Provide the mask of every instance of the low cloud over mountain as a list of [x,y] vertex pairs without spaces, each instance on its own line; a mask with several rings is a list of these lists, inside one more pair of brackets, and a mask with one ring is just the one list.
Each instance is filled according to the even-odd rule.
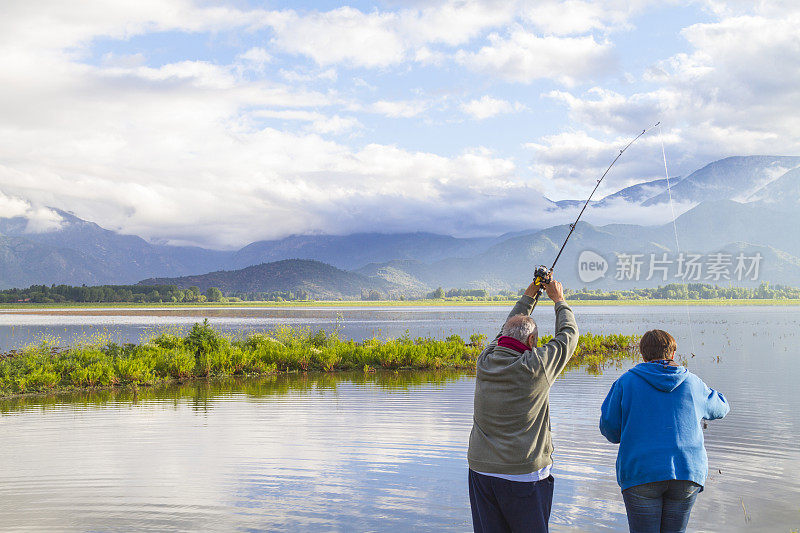
[[[550,202],[547,214],[555,223],[543,230],[529,229],[486,238],[462,238],[430,233],[362,233],[347,235],[297,235],[271,241],[258,241],[233,252],[152,244],[136,236],[118,234],[54,208],[33,208],[30,204],[6,198],[16,216],[0,218],[0,288],[55,283],[74,284],[133,283],[146,278],[172,278],[224,270],[231,271],[288,259],[312,260],[328,264],[330,268],[354,271],[371,279],[370,284],[358,283],[390,293],[420,294],[438,286],[467,288],[510,289],[525,285],[535,264],[551,262],[568,231],[566,224],[575,217],[583,201]],[[559,264],[557,274],[572,286],[582,286],[577,259],[587,249],[605,258],[608,272],[589,286],[603,287],[655,285],[675,281],[700,281],[752,285],[764,281],[800,284],[800,235],[795,228],[800,226],[800,157],[756,156],[726,158],[706,166],[684,178],[672,180],[672,191],[679,213],[676,224],[680,247],[676,246],[665,180],[648,181],[621,190],[592,203],[575,232]],[[706,264],[699,280],[679,276],[678,263],[680,253],[702,255],[700,262],[711,262],[710,254],[723,252],[729,261],[727,276],[715,277]],[[761,255],[758,277],[734,275],[736,255]],[[617,275],[620,256],[638,256],[640,273],[636,278]],[[651,258],[661,259],[665,253],[673,271],[666,277],[649,272]],[[648,225],[626,223],[632,211],[650,218]],[[37,226],[38,215],[43,212],[58,223],[47,227]],[[342,289],[335,294],[350,294]]]

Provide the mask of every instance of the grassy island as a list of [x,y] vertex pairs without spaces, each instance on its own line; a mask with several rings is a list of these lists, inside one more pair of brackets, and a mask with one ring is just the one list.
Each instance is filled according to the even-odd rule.
[[[91,343],[64,348],[45,344],[33,345],[16,352],[0,355],[0,396],[108,387],[127,387],[240,375],[264,375],[292,372],[357,370],[367,372],[385,370],[474,369],[475,362],[487,339],[482,335],[472,335],[468,344],[456,334],[444,340],[404,336],[390,340],[371,339],[361,342],[342,339],[335,333],[315,332],[287,328],[235,337],[224,336],[204,322],[195,324],[185,336],[165,331],[139,344]],[[587,365],[590,371],[601,371],[604,365],[635,357],[636,336],[581,334],[578,348],[568,368]],[[547,342],[551,337],[544,337],[539,342]]]

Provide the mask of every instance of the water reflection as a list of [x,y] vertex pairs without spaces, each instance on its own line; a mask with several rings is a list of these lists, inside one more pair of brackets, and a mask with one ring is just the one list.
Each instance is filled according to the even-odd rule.
[[[466,446],[471,424],[474,377],[452,372],[277,376],[255,380],[232,380],[132,391],[110,391],[0,401],[0,529],[30,531],[231,530],[464,531],[470,528],[466,478]],[[726,419],[710,424],[705,434],[711,474],[694,510],[690,527],[692,531],[790,531],[800,528],[800,403],[797,397],[800,308],[703,308],[691,310],[692,328],[688,328],[685,308],[575,308],[581,330],[596,333],[639,333],[657,326],[672,332],[692,371],[726,394],[733,409]],[[553,531],[625,531],[624,509],[614,475],[616,447],[606,442],[597,429],[600,403],[611,384],[631,363],[622,363],[596,376],[577,369],[557,381],[550,394],[555,447]],[[411,327],[413,335],[495,333],[507,307],[468,309],[344,311],[346,336],[367,335],[366,322],[379,323],[384,331]],[[336,321],[334,309],[328,315],[294,317],[307,323]],[[552,310],[536,310],[543,331],[552,328]]]
[[329,390],[335,392],[340,384],[346,383],[361,387],[367,384],[389,391],[408,391],[423,386],[439,385],[461,379],[470,373],[458,370],[439,369],[435,370],[366,372],[361,371],[328,373],[293,373],[253,377],[232,377],[209,380],[195,380],[187,383],[150,387],[88,390],[45,395],[18,396],[0,400],[0,414],[13,414],[18,411],[51,409],[67,405],[75,407],[112,406],[126,405],[135,406],[144,403],[150,403],[168,408],[178,408],[184,401],[192,410],[205,411],[213,408],[214,403],[230,401],[231,397],[242,397],[253,400],[273,396]]
[[[248,530],[464,531],[470,528],[466,479],[466,444],[471,424],[473,375],[441,371],[290,375],[258,379],[235,379],[129,391],[106,391],[1,401],[0,458],[0,524],[11,530]],[[753,415],[743,406],[734,425],[713,424],[706,433],[712,474],[693,516],[692,527],[707,530],[788,531],[797,520],[798,483],[792,475],[800,466],[800,451],[785,427],[772,427],[768,419],[753,427]],[[596,430],[599,404],[609,385],[624,369],[608,369],[601,377],[575,370],[559,380],[552,390],[551,401],[555,443],[556,492],[552,523],[554,531],[625,530],[624,508],[614,478],[615,446],[606,443]],[[745,502],[751,521],[745,523],[741,503]]]
[[[471,377],[450,372],[280,376],[271,379],[223,381],[127,392],[106,391],[53,398],[29,398],[3,402],[2,450],[0,454],[0,523],[11,529],[40,530],[176,529],[187,530],[286,530],[331,529],[382,530],[391,524],[398,528],[464,528],[463,490],[452,490],[452,481],[444,472],[463,474],[462,453],[468,413],[452,409],[469,395]],[[460,393],[451,395],[453,385]]]

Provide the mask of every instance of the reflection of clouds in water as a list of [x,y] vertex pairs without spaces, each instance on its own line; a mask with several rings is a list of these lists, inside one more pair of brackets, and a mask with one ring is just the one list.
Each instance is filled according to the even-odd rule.
[[597,377],[578,372],[568,373],[552,387],[550,401],[554,443],[554,475],[556,482],[551,524],[553,531],[571,531],[624,530],[626,522],[624,507],[615,476],[615,463],[617,447],[607,442],[597,430],[600,403],[614,380],[622,373],[622,369],[606,371],[603,375]]
[[[797,511],[787,502],[800,500],[800,482],[795,473],[800,470],[800,415],[791,393],[799,376],[794,361],[798,354],[795,339],[800,323],[800,313],[797,308],[693,308],[690,314],[695,326],[696,357],[689,360],[689,367],[712,387],[721,390],[731,402],[732,411],[724,420],[710,422],[705,434],[710,470],[706,488],[697,501],[690,526],[712,530],[774,531],[782,523],[788,531],[797,524]],[[614,500],[623,514],[624,508],[614,477],[614,463],[617,447],[604,442],[596,427],[600,403],[615,375],[603,376],[592,382],[576,373],[557,383],[551,402],[556,444],[556,464],[562,466],[563,479],[574,482],[574,490],[568,492],[567,504],[585,517],[592,512],[582,507],[584,495],[605,493],[593,507],[601,507]],[[657,315],[643,316],[638,322],[639,332],[664,323],[684,347],[691,343],[685,315],[663,319]],[[584,314],[582,324],[602,324],[601,331],[612,332],[618,319]],[[556,392],[559,384],[571,382],[579,386],[574,396],[559,398]],[[750,522],[744,523],[742,503],[746,506]],[[602,384],[599,391],[592,385]]]
[[[54,438],[36,439],[27,447],[30,432],[16,432],[5,452],[32,453],[44,460],[15,473],[28,480],[12,484],[16,492],[0,510],[25,509],[41,494],[54,499],[52,514],[41,514],[38,523],[60,523],[76,508],[83,513],[78,529],[97,527],[104,517],[127,513],[116,525],[131,523],[221,530],[236,526],[274,529],[325,528],[333,523],[358,529],[412,529],[463,530],[469,527],[466,491],[466,442],[471,421],[472,378],[466,377],[453,383],[413,385],[410,390],[390,390],[371,382],[338,381],[329,376],[320,381],[302,378],[303,388],[257,397],[245,395],[233,388],[171,401],[168,397],[102,407],[66,405],[45,410],[46,435],[70,434],[69,443],[53,449]],[[617,375],[618,371],[597,378],[572,372],[554,386],[551,400],[556,451],[554,473],[557,479],[553,516],[553,531],[625,529],[624,506],[614,479],[613,463],[616,447],[604,442],[596,428],[596,400]],[[709,483],[693,514],[692,527],[737,529],[741,498],[746,501],[755,531],[772,523],[780,486],[758,475],[758,469],[768,469],[768,464],[758,462],[751,473],[759,485],[750,487],[736,476]],[[740,447],[730,447],[730,459],[718,450],[709,452],[721,463],[743,464]],[[5,479],[0,485],[12,489],[8,477],[16,475],[0,454]],[[788,473],[799,462],[788,450],[781,468]],[[714,428],[708,438],[710,444],[724,437]],[[29,424],[36,418],[15,417]],[[25,412],[42,418],[34,408]]]
[[[3,416],[0,430],[0,522],[9,527],[38,524],[47,529],[87,530],[126,526],[215,530],[246,529],[327,529],[416,529],[465,531],[470,528],[466,478],[466,446],[471,425],[473,382],[469,377],[449,382],[412,384],[408,390],[383,387],[374,376],[355,378],[297,376],[275,380],[294,385],[255,397],[234,386],[154,399],[143,389],[140,401],[111,403],[102,406],[69,404],[43,409],[30,400],[26,409]],[[800,308],[691,308],[698,357],[689,360],[690,369],[729,398],[733,410],[724,420],[712,422],[705,433],[710,465],[710,478],[692,513],[691,529],[716,531],[789,531],[798,524],[796,502],[800,500],[800,410],[792,393],[798,378],[796,331],[800,330]],[[573,371],[557,381],[551,392],[556,487],[553,515],[553,531],[625,530],[625,513],[614,470],[617,447],[606,442],[597,429],[600,403],[622,368],[596,377]],[[684,310],[680,308],[575,308],[583,332],[640,332],[663,323],[683,344],[691,343]],[[460,312],[390,310],[383,328],[400,327],[414,319],[411,335],[423,334],[432,325],[445,333],[460,328],[493,334],[507,311],[506,306]],[[348,334],[359,331],[354,323],[369,319],[369,308],[344,313]],[[310,324],[315,317],[298,310],[280,310]],[[542,309],[540,324],[552,328],[552,309]],[[337,309],[316,318],[317,322],[334,321]],[[742,501],[753,521],[744,524]]]
[[[204,527],[201,517],[213,517],[222,511],[219,496],[225,480],[217,468],[208,468],[205,461],[212,458],[200,447],[202,428],[194,422],[198,418],[183,409],[165,409],[163,405],[138,405],[96,409],[67,406],[50,410],[39,415],[28,412],[25,417],[12,417],[15,426],[3,432],[3,441],[8,447],[0,459],[4,473],[0,489],[2,524],[13,529],[15,522],[20,529],[71,530],[97,529],[100,523],[116,523],[115,527],[165,528],[174,526],[191,529]],[[169,439],[174,427],[181,427],[182,439]],[[14,453],[37,460],[14,461]]]
[[551,517],[551,531],[625,531],[627,522],[625,508],[621,494],[610,492],[609,487],[602,485],[586,486],[577,491],[575,486],[570,486],[570,493],[564,494],[556,489]]
[[[436,516],[420,519],[431,512],[420,506],[420,502],[434,502],[445,494],[437,484],[424,482],[425,476],[441,474],[442,465],[456,457],[460,472],[465,474],[464,459],[460,457],[468,430],[465,420],[459,419],[457,424],[442,423],[440,406],[453,391],[430,390],[422,397],[417,391],[389,393],[372,385],[357,386],[344,382],[335,389],[313,391],[313,405],[291,395],[263,406],[261,421],[284,429],[279,442],[264,433],[264,449],[269,449],[269,456],[258,467],[282,477],[281,465],[292,464],[291,471],[301,470],[308,475],[306,484],[282,484],[262,496],[266,508],[276,501],[295,509],[294,523],[310,524],[320,516],[342,516],[342,523],[384,528],[386,523],[404,524],[406,528],[417,522],[419,527],[430,527],[430,520],[437,520]],[[375,522],[376,516],[384,515],[382,526]],[[314,505],[304,505],[310,496],[314,499]],[[465,389],[471,392],[471,382]]]

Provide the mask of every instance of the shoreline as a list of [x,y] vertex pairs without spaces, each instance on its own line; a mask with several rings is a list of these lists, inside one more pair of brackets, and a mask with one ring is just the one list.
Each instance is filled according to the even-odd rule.
[[[92,344],[57,347],[48,344],[30,345],[19,351],[0,354],[0,398],[103,388],[130,388],[229,377],[251,377],[313,372],[334,373],[349,371],[372,373],[382,370],[391,371],[472,370],[487,341],[484,335],[472,334],[467,342],[456,334],[442,340],[404,335],[395,339],[355,341],[340,338],[336,332],[329,334],[322,330],[313,333],[283,326],[269,333],[255,333],[239,338],[222,335],[205,321],[195,324],[184,337],[164,332],[138,344],[118,344],[101,340]],[[638,340],[637,336],[616,334],[598,335],[587,333],[579,337],[575,352],[567,365],[567,370],[586,365],[589,372],[601,373],[608,364],[617,364],[634,356]],[[553,337],[542,336],[539,343],[547,343]]]
[[[375,301],[313,300],[307,301],[273,302],[274,301],[214,303],[113,303],[106,302],[36,303],[0,304],[0,312],[20,310],[36,311],[83,309],[235,309],[260,308],[341,308],[355,307],[359,308],[386,307],[485,307],[513,305],[515,300],[491,301],[427,300],[387,300]],[[567,298],[567,303],[572,307],[589,306],[607,306],[612,307],[629,306],[633,307],[650,306],[724,306],[749,307],[772,306],[800,306],[800,300],[778,299],[706,299],[664,300],[657,299],[643,300],[573,300]],[[539,305],[553,306],[551,300],[542,300]]]
[[346,369],[330,371],[312,370],[307,371],[293,370],[281,371],[265,374],[247,374],[200,376],[184,379],[166,379],[158,382],[137,384],[123,384],[87,387],[71,387],[42,391],[0,395],[0,402],[26,399],[49,398],[79,394],[108,393],[132,394],[135,398],[140,391],[154,391],[167,388],[205,384],[211,386],[229,381],[246,380],[259,380],[298,377],[317,379],[334,376],[352,379],[359,377],[373,377],[377,379],[398,375],[405,376],[431,374],[447,374],[460,376],[476,374],[473,368],[455,367],[445,367],[437,369],[409,368],[392,369],[378,368],[367,372],[350,369]]

